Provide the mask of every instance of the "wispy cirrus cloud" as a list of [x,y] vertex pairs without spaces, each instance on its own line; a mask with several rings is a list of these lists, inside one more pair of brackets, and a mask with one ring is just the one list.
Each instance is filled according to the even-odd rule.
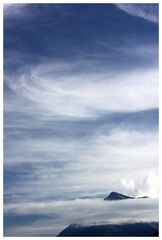
[[94,118],[106,113],[115,112],[124,112],[145,110],[158,107],[158,73],[156,69],[137,70],[120,74],[120,76],[114,72],[98,72],[92,70],[86,73],[85,64],[60,62],[61,63],[46,64],[42,64],[38,66],[32,67],[25,71],[17,75],[6,78],[6,83],[13,94],[11,99],[11,95],[5,100],[6,105],[5,107],[6,111],[12,111],[12,110],[26,114],[33,115],[33,113],[44,117],[48,116],[60,119],[81,119]]
[[140,17],[146,20],[156,23],[158,22],[158,4],[116,4],[117,7],[122,10],[126,12],[131,15],[138,17]]
[[[14,116],[14,123],[9,123],[6,135],[5,153],[6,166],[10,165],[13,170],[29,163],[31,167],[25,176],[25,181],[21,183],[23,187],[17,184],[5,192],[12,195],[15,191],[15,198],[22,199],[18,196],[24,189],[32,199],[55,195],[62,198],[69,196],[68,186],[71,186],[71,197],[84,194],[100,194],[108,190],[107,182],[117,190],[128,191],[121,184],[121,180],[125,174],[126,169],[132,169],[133,165],[133,172],[129,170],[128,179],[132,174],[136,182],[137,176],[141,180],[148,175],[150,167],[156,174],[157,158],[157,132],[153,130],[149,132],[141,130],[135,127],[136,123],[131,126],[127,123],[116,124],[111,121],[111,113],[118,113],[122,114],[147,110],[158,107],[158,74],[156,69],[139,69],[136,71],[126,71],[122,73],[104,70],[96,71],[95,67],[96,65],[89,67],[89,62],[84,63],[80,61],[71,63],[63,62],[43,63],[39,65],[20,70],[18,74],[6,76],[6,84],[9,90],[9,94],[5,97],[5,114],[9,114]],[[133,194],[137,195],[141,193],[141,187],[132,190]],[[38,185],[38,190],[33,190],[34,178]],[[81,132],[84,127],[84,134],[79,138],[79,132]],[[53,182],[56,182],[55,193],[53,191]],[[113,176],[115,171],[117,176],[115,182]],[[40,194],[40,188],[44,190]],[[34,134],[33,128],[37,129]],[[71,125],[66,124],[71,121]],[[146,194],[150,192],[148,188]],[[146,128],[147,118],[144,129]],[[71,177],[68,176],[70,171]],[[93,122],[94,126],[90,126]],[[48,133],[52,130],[52,134]]]

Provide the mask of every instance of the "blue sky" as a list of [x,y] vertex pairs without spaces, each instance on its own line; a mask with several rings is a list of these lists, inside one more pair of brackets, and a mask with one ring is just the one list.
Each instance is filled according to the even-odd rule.
[[[86,203],[74,202],[86,197],[92,199],[105,196],[112,191],[116,191],[135,196],[148,195],[152,197],[158,197],[157,183],[158,167],[158,10],[158,4],[5,4],[4,9],[4,174],[4,205],[6,221],[5,228],[5,236],[36,234],[41,229],[37,226],[45,226],[42,235],[47,233],[46,225],[55,224],[56,232],[61,229],[59,219],[66,224],[70,223],[59,211],[53,212],[52,217],[57,219],[56,223],[50,222],[48,205],[49,201],[54,210],[58,203],[66,208],[70,206],[75,211]],[[25,213],[30,211],[30,207],[33,212],[25,225],[21,226]],[[44,204],[46,212],[42,213],[40,204]],[[35,223],[35,228],[30,225]]]

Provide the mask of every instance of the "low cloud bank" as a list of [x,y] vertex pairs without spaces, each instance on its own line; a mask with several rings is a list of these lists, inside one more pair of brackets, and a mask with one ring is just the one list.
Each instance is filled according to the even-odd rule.
[[[145,222],[158,221],[158,199],[138,199],[118,201],[107,202],[102,199],[77,199],[75,200],[65,201],[61,201],[39,202],[41,203],[34,202],[18,204],[7,204],[5,207],[5,216],[7,216],[9,221],[10,217],[15,218],[15,222],[21,216],[26,216],[26,219],[28,219],[27,224],[20,222],[17,227],[16,224],[7,228],[7,222],[5,228],[5,236],[53,236],[58,234],[62,230],[70,224],[74,223],[83,224],[99,224],[112,223],[135,222]],[[33,215],[38,217],[37,219],[33,218]]]

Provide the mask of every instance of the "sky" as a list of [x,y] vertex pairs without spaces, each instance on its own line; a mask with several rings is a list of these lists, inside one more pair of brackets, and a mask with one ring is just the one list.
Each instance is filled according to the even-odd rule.
[[[136,197],[146,195],[153,199],[127,202],[132,210],[132,216],[126,216],[125,219],[139,219],[140,215],[139,209],[144,212],[145,216],[149,221],[157,217],[158,179],[158,4],[4,4],[4,10],[4,205],[5,223],[4,230],[5,236],[37,236],[41,231],[41,236],[57,234],[66,226],[74,221],[82,222],[84,218],[101,221],[107,220],[105,215],[106,203],[101,200],[112,191],[116,191]],[[121,220],[123,213],[129,206],[113,203],[113,208],[109,207],[111,219]],[[112,209],[118,209],[122,210],[118,216],[114,215]]]

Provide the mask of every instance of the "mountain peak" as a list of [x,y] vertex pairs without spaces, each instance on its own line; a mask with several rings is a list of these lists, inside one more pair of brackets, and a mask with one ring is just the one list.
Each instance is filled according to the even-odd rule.
[[125,195],[115,192],[112,191],[104,200],[111,200],[109,201],[114,200],[119,200],[130,199],[134,199],[134,197],[132,197]]

